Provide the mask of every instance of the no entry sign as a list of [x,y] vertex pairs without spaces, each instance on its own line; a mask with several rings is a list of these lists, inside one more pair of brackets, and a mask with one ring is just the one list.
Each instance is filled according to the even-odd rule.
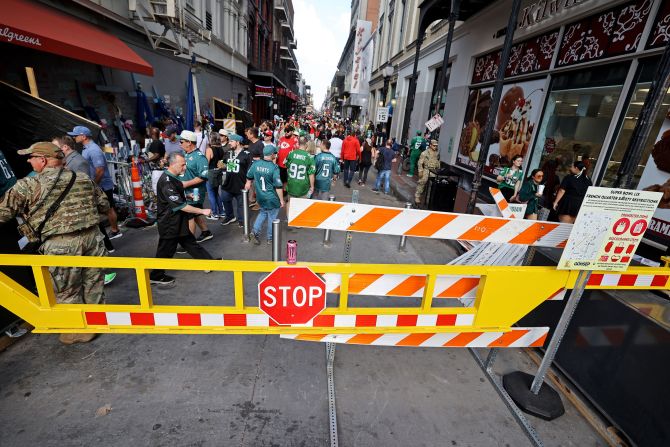
[[324,281],[307,267],[278,267],[258,284],[259,296],[259,308],[278,324],[283,325],[306,324],[326,308],[326,285]]

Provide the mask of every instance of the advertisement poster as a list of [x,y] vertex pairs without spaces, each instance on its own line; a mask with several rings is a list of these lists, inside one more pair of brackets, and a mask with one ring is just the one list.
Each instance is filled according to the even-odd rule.
[[641,176],[638,186],[639,190],[659,192],[663,194],[660,204],[651,221],[648,231],[647,236],[664,239],[667,244],[670,240],[670,112],[663,123],[660,131],[644,170]]
[[[494,177],[499,173],[502,168],[508,166],[511,158],[517,155],[527,156],[536,126],[539,120],[544,95],[543,88],[545,80],[541,79],[515,84],[504,85],[494,125],[494,130],[484,171],[487,176]],[[482,138],[491,104],[492,87],[470,90],[463,127],[459,144],[459,151],[457,159],[457,164],[474,170],[478,161]]]
[[641,191],[595,187],[589,187],[569,238],[558,265],[557,269],[585,270],[623,271],[627,269],[659,203],[663,194],[659,192]]

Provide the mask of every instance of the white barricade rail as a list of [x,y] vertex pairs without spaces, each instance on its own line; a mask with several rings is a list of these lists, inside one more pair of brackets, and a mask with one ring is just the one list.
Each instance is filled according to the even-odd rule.
[[300,199],[292,199],[289,215],[289,226],[298,227],[404,236],[491,242],[524,245],[552,247],[564,247],[572,228],[571,224],[501,218],[378,206],[370,205]]

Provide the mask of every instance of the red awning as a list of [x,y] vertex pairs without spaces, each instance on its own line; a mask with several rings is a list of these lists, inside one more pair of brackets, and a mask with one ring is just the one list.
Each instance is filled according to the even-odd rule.
[[79,19],[68,16],[53,9],[24,0],[3,0],[0,18],[0,42],[7,42],[79,60],[132,72],[153,76],[153,68],[144,60],[119,39]]

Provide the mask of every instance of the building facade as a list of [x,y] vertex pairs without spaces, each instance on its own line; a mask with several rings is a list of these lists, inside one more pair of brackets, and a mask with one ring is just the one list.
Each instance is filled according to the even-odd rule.
[[272,119],[277,116],[286,118],[297,111],[299,100],[299,85],[300,77],[299,66],[294,51],[297,47],[294,31],[294,12],[291,0],[248,0],[249,6],[250,39],[249,76],[253,83],[252,98],[252,108],[254,119],[258,124],[261,120]]
[[[365,120],[367,116],[370,61],[372,55],[373,37],[376,27],[376,20],[379,10],[380,0],[353,0],[351,6],[351,15],[349,35],[337,66],[337,70],[333,78],[327,97],[328,109],[337,116],[355,120]],[[366,48],[370,56],[366,58]]]
[[[152,2],[148,0],[116,1],[106,0],[62,2],[46,1],[20,2],[20,7],[31,8],[41,17],[49,17],[53,23],[67,22],[72,27],[93,28],[113,39],[118,39],[151,68],[146,72],[119,69],[106,62],[112,55],[101,54],[99,63],[64,56],[56,51],[48,52],[42,47],[27,48],[1,39],[0,45],[7,60],[0,69],[0,79],[27,91],[25,67],[34,68],[37,89],[42,98],[89,118],[93,115],[110,123],[120,114],[126,119],[135,120],[136,88],[138,81],[151,104],[159,99],[176,115],[183,115],[187,96],[186,85],[192,57],[196,59],[194,70],[198,93],[197,99],[202,115],[207,115],[211,110],[212,98],[217,97],[233,101],[242,108],[248,107],[249,83],[247,77],[247,28],[246,5],[236,0],[176,0],[164,2]],[[94,53],[96,43],[84,36],[70,35],[62,38],[78,46],[82,55]],[[12,23],[2,23],[11,31]],[[63,29],[58,34],[65,34]]]
[[[506,68],[502,96],[494,126],[494,136],[484,169],[485,178],[492,184],[498,172],[516,155],[523,155],[525,172],[541,167],[562,179],[567,174],[569,165],[576,160],[584,161],[595,185],[612,186],[663,50],[669,40],[670,0],[595,0],[548,2],[527,0],[522,2],[509,63]],[[485,125],[512,0],[501,0],[484,6],[456,24],[449,60],[450,79],[446,95],[441,92],[440,80],[448,22],[441,19],[429,25],[420,53],[416,94],[407,134],[426,130],[425,124],[431,116],[444,110],[444,123],[439,132],[441,160],[462,172],[463,179],[472,178],[481,145],[480,137]],[[386,104],[395,99],[389,135],[402,138],[405,105],[415,56],[420,0],[390,0],[381,4],[370,89],[370,114],[380,101]],[[661,159],[665,145],[670,146],[669,118],[670,96],[666,95],[647,143],[632,186],[640,189],[665,190],[670,176],[670,164]],[[647,234],[647,242],[665,251],[670,244],[670,206],[662,203]],[[386,98],[381,98],[384,85],[383,69],[386,65],[393,68]],[[400,33],[401,22],[405,22],[406,29]]]

